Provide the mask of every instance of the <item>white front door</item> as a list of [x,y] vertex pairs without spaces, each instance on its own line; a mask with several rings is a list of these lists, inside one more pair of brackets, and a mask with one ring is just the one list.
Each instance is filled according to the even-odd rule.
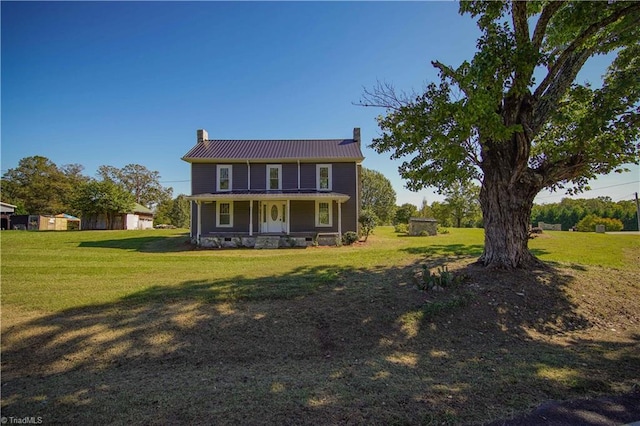
[[281,233],[286,232],[286,203],[282,201],[277,202],[265,202],[262,206],[262,233]]

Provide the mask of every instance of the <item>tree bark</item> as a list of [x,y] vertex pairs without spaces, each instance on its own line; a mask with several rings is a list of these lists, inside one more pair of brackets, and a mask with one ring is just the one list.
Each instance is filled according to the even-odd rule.
[[483,265],[493,268],[507,269],[522,268],[526,269],[541,264],[528,249],[529,229],[531,211],[533,204],[533,197],[527,195],[523,192],[509,188],[506,182],[492,182],[485,176],[480,196],[480,201],[484,218],[485,240],[484,252],[479,260]]
[[[542,264],[528,249],[530,217],[534,199],[542,187],[541,177],[525,166],[525,170],[514,178],[514,171],[522,168],[520,162],[527,160],[517,155],[516,137],[511,141],[497,144],[491,143],[485,145],[490,148],[485,151],[483,165],[484,176],[480,193],[480,202],[483,214],[485,235],[484,252],[478,261],[489,268],[510,269],[519,268],[528,269]],[[505,145],[511,146],[511,150],[505,149]]]

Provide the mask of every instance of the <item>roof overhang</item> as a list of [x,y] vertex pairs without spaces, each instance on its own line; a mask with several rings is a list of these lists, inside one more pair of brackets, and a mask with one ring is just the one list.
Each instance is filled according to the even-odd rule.
[[292,200],[308,201],[323,200],[332,200],[340,203],[344,203],[350,199],[349,195],[333,192],[292,193],[280,192],[243,193],[237,193],[229,192],[227,193],[210,193],[196,194],[184,197],[188,200],[199,202],[207,202],[227,200],[230,201],[247,201]]
[[204,164],[209,163],[217,164],[238,163],[279,163],[294,163],[299,161],[301,163],[349,163],[353,162],[360,163],[364,161],[364,157],[344,158],[346,157],[334,158],[209,158],[187,157],[182,157],[181,160],[190,163],[200,163]]

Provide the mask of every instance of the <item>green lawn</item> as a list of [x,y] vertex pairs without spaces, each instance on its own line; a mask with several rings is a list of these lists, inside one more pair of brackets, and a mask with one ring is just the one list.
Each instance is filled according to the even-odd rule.
[[[198,293],[198,297],[219,300],[245,298],[289,297],[293,294],[308,292],[345,270],[361,270],[409,265],[427,256],[478,256],[482,253],[483,233],[482,229],[451,229],[451,233],[432,237],[407,237],[395,235],[390,227],[377,228],[366,246],[344,247],[332,249],[320,248],[268,250],[190,250],[185,232],[180,230],[69,232],[45,232],[39,233],[10,231],[2,233],[2,301],[4,305],[19,305],[28,309],[51,311],[86,305],[112,302],[127,297],[139,297],[155,288],[173,288],[179,294],[185,283],[207,282],[212,284],[210,291]],[[640,239],[635,236],[547,231],[543,236],[530,242],[531,249],[541,260],[571,264],[637,268],[639,262],[632,256],[640,250]],[[268,280],[257,289],[251,283],[257,279]]]
[[[408,237],[394,234],[392,228],[382,227],[364,244],[333,248],[261,250],[194,250],[181,230],[46,232],[3,231],[1,235],[2,356],[3,416],[43,416],[44,423],[157,424],[173,423],[265,424],[389,423],[466,424],[506,417],[547,400],[627,391],[639,383],[640,289],[636,286],[640,265],[640,236],[549,232],[529,242],[534,253],[552,266],[546,271],[485,273],[468,265],[482,253],[482,229],[451,229],[450,233],[433,237]],[[459,285],[438,294],[418,290],[411,277],[421,263],[432,267],[446,265],[462,278]]]

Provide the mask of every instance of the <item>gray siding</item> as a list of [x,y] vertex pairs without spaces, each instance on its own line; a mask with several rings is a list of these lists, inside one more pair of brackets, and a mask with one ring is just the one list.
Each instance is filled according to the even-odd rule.
[[316,163],[301,163],[300,168],[301,166],[301,189],[316,189]]
[[290,228],[291,232],[308,232],[315,229],[315,201],[291,201],[290,206]]
[[207,164],[193,163],[191,169],[191,190],[192,194],[212,193],[216,191],[216,164]]
[[266,190],[266,164],[254,164],[250,164],[251,168],[251,190]]
[[297,163],[283,163],[282,166],[282,186],[283,190],[288,190],[297,189],[298,181],[298,170]]
[[209,203],[202,203],[201,209],[202,215],[201,226],[202,226],[201,230],[202,234],[214,231],[216,222],[215,219],[216,206],[214,202]]
[[[248,233],[249,228],[250,206],[250,201],[239,201],[234,203],[234,217],[233,228],[226,228],[227,230],[231,230],[234,232],[244,232]],[[254,224],[255,227],[255,221]]]
[[247,190],[248,188],[247,163],[235,163],[237,164],[232,164],[233,170],[232,190]]
[[[350,199],[342,205],[342,229],[343,233],[349,231],[357,232],[358,228],[357,216],[359,210],[357,188],[356,182],[359,177],[357,172],[355,163],[333,163],[332,170],[332,184],[334,192],[342,193],[350,196]],[[336,222],[334,215],[334,223]]]

